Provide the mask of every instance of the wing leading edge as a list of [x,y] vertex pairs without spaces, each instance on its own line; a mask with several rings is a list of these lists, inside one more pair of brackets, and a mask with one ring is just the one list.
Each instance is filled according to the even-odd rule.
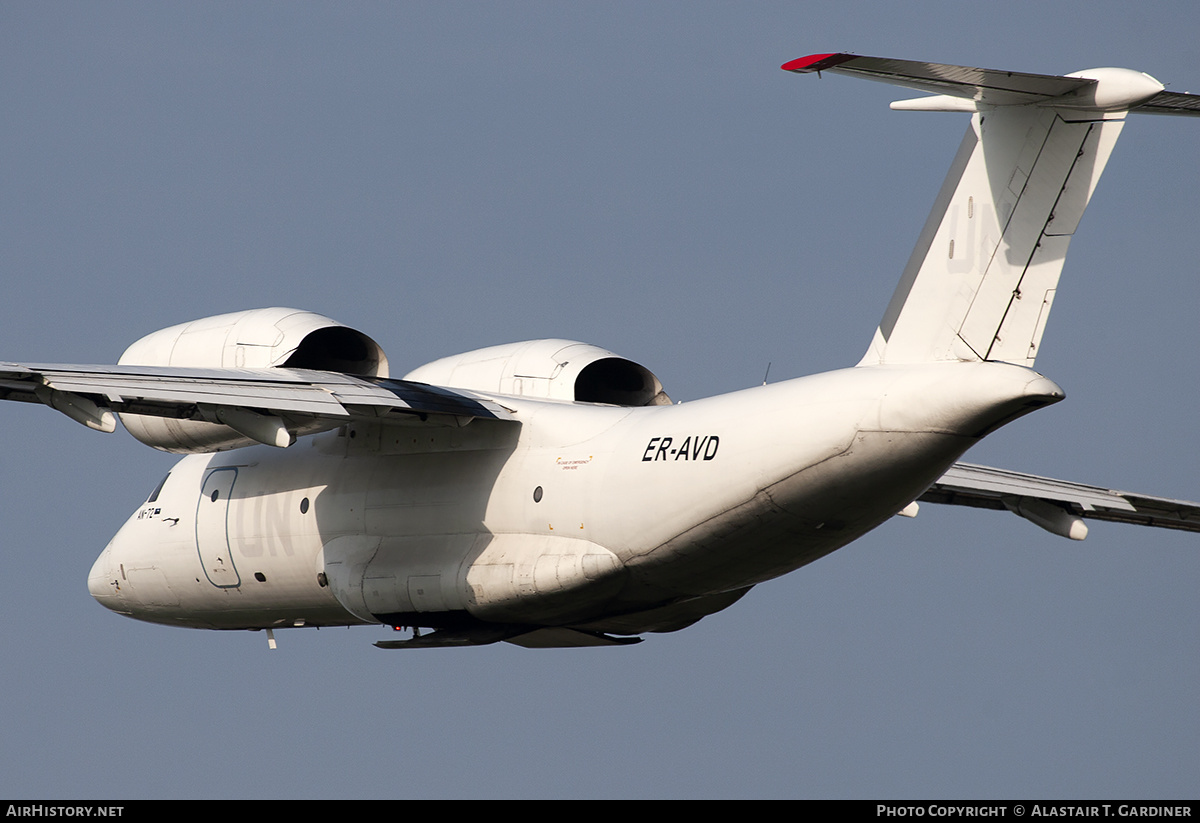
[[255,441],[281,447],[289,445],[297,436],[332,429],[355,419],[403,423],[430,421],[459,425],[474,419],[513,420],[512,414],[498,403],[467,391],[445,389],[411,381],[360,377],[336,372],[286,368],[220,369],[169,367],[26,364],[0,363],[0,399],[44,403],[92,429],[109,432],[115,430],[115,413],[223,424]]

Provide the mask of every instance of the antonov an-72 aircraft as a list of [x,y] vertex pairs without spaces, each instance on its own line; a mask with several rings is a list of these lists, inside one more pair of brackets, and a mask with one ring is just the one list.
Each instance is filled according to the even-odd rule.
[[118,416],[135,439],[161,450],[186,454],[106,546],[89,573],[88,589],[104,607],[140,620],[195,628],[265,630],[287,627],[380,624],[413,630],[384,648],[478,645],[504,641],[528,647],[606,646],[638,642],[642,633],[676,631],[733,604],[754,586],[833,552],[897,514],[913,514],[919,501],[1008,510],[1058,535],[1082,540],[1088,518],[1200,531],[1200,504],[1143,496],[956,462],[975,442],[1004,424],[1063,398],[1061,387],[1033,369],[1070,241],[1129,112],[1200,115],[1200,96],[1169,92],[1148,74],[1111,67],[1053,76],[824,53],[785,63],[788,72],[847,74],[933,93],[892,108],[969,113],[971,124],[866,355],[853,367],[686,403],[673,403],[650,370],[596,346],[556,338],[498,346],[434,361],[396,380],[381,347],[368,336],[314,313],[274,307],[212,317],[158,331],[130,345],[115,367],[0,363],[0,397],[48,405],[90,428],[112,432]]

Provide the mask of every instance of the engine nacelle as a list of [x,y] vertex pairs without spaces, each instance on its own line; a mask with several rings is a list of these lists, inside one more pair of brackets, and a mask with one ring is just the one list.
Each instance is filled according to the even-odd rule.
[[670,405],[671,401],[658,378],[645,367],[590,344],[560,339],[543,339],[485,348],[431,362],[409,373],[404,379],[436,385],[492,393],[628,406]]
[[[287,308],[265,308],[210,317],[156,331],[132,344],[117,362],[122,365],[228,368],[257,368],[286,367],[333,371],[368,377],[388,377],[388,361],[381,347],[368,336],[319,314]],[[177,453],[200,453],[232,449],[257,443],[227,426],[204,421],[171,419],[123,413],[120,420],[135,438],[157,449]]]

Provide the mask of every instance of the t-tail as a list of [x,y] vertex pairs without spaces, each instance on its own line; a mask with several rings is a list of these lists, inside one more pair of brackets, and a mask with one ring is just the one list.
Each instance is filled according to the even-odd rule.
[[932,92],[934,96],[894,102],[892,109],[915,111],[959,111],[971,113],[971,122],[886,312],[860,365],[997,360],[1031,367],[1035,361],[1069,244],[1100,177],[1129,112],[1200,115],[1200,96],[1164,91],[1163,85],[1147,74],[1120,68],[1091,69],[1060,77],[842,54],[819,54],[790,61],[781,68],[798,73],[834,72]]

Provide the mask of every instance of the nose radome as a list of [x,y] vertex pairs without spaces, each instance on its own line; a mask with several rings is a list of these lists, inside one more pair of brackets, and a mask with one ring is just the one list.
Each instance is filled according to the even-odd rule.
[[111,610],[121,612],[127,612],[121,594],[121,583],[119,569],[113,568],[110,542],[98,557],[91,568],[88,578],[88,589],[92,596],[102,605]]

